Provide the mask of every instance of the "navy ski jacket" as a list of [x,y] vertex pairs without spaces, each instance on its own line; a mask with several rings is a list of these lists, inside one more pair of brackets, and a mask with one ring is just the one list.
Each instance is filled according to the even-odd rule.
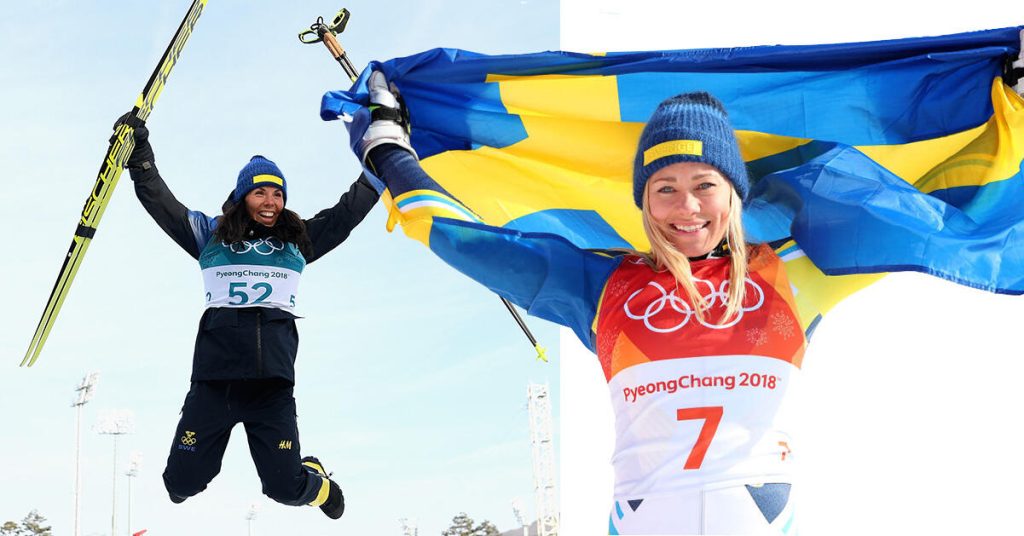
[[[298,317],[285,310],[267,307],[208,307],[200,320],[193,359],[192,381],[282,378],[294,384],[294,364],[297,353],[298,335],[294,320]],[[176,199],[160,176],[155,164],[147,168],[129,168],[137,196],[146,210],[163,230],[181,247],[197,260],[212,235],[217,220],[197,211],[191,211]],[[378,200],[379,195],[362,174],[333,207],[321,211],[311,218],[304,220],[312,246],[312,256],[304,257],[307,264],[316,260],[343,242]]]

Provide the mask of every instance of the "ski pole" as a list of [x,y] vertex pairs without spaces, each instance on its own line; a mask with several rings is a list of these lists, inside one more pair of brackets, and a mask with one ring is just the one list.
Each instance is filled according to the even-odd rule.
[[[357,81],[358,73],[345,51],[334,36],[344,31],[350,18],[350,12],[343,7],[335,16],[329,25],[324,23],[323,17],[318,17],[317,21],[311,25],[309,29],[299,33],[299,41],[309,44],[322,41],[335,59],[353,82]],[[537,359],[547,362],[546,349],[539,344],[522,317],[510,302],[501,296],[502,301],[537,353]]]
[[526,336],[531,344],[537,352],[537,358],[546,362],[548,361],[545,348],[541,346],[531,332],[524,320],[518,312],[513,306],[510,301],[502,297],[501,300],[506,307],[514,319]]
[[[61,268],[29,347],[20,365],[32,366],[37,360],[46,341],[81,263],[128,158],[134,148],[134,126],[123,123],[117,125],[94,185],[86,201],[70,247]],[[204,10],[207,0],[194,0],[156,67],[136,101],[131,114],[140,121],[144,122],[150,114],[197,21]]]
[[309,30],[304,31],[299,34],[300,41],[307,44],[312,43],[323,42],[332,55],[353,82],[358,78],[358,73],[344,50],[334,36],[343,32],[350,18],[350,12],[343,7],[334,17],[330,25],[324,23],[323,17],[318,17],[317,21],[311,25]]

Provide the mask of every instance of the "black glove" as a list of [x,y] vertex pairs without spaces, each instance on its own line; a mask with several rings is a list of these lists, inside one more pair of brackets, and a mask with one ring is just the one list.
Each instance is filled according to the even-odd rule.
[[[133,152],[129,156],[124,166],[129,169],[141,169],[146,170],[150,169],[155,161],[154,153],[148,140],[149,132],[144,122],[136,117],[131,111],[119,117],[115,123],[113,128],[116,130],[121,124],[126,124],[134,128],[133,133],[135,144]],[[112,135],[111,142],[115,139]]]

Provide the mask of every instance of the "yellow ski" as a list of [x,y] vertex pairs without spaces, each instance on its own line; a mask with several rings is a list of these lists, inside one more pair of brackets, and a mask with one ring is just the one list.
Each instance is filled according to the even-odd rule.
[[[116,129],[94,185],[86,201],[70,247],[26,354],[20,366],[32,366],[38,358],[51,330],[101,218],[121,174],[125,163],[134,148],[133,127],[126,124],[119,124]],[[147,119],[194,27],[206,5],[207,0],[194,0],[157,66],[135,103],[131,113],[142,122]]]

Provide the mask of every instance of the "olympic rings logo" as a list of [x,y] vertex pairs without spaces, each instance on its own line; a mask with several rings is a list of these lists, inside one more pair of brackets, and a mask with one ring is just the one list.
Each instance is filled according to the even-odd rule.
[[195,432],[185,431],[185,435],[180,438],[182,444],[190,446],[196,444]]
[[[642,320],[648,329],[657,333],[668,333],[677,331],[686,325],[696,314],[692,306],[685,300],[676,295],[676,290],[668,291],[657,282],[651,281],[647,285],[656,289],[661,295],[649,303],[641,314],[633,313],[629,303],[646,289],[645,287],[635,291],[627,299],[624,305],[625,314],[633,320]],[[712,329],[725,329],[736,325],[742,318],[744,314],[761,308],[765,300],[764,290],[748,277],[744,282],[747,287],[747,297],[752,290],[757,297],[756,303],[750,306],[741,306],[734,318],[725,324],[713,324],[704,319],[697,317],[697,321],[705,327]],[[729,280],[723,281],[717,290],[710,281],[695,278],[694,281],[699,293],[712,308],[718,307],[724,309],[727,305]],[[665,310],[667,306],[683,317],[676,325],[665,328],[653,325],[651,320]]]
[[228,247],[233,253],[242,254],[249,252],[251,250],[261,255],[267,256],[284,249],[284,243],[275,237],[269,237],[253,241],[244,240],[230,244],[221,244],[225,247]]

